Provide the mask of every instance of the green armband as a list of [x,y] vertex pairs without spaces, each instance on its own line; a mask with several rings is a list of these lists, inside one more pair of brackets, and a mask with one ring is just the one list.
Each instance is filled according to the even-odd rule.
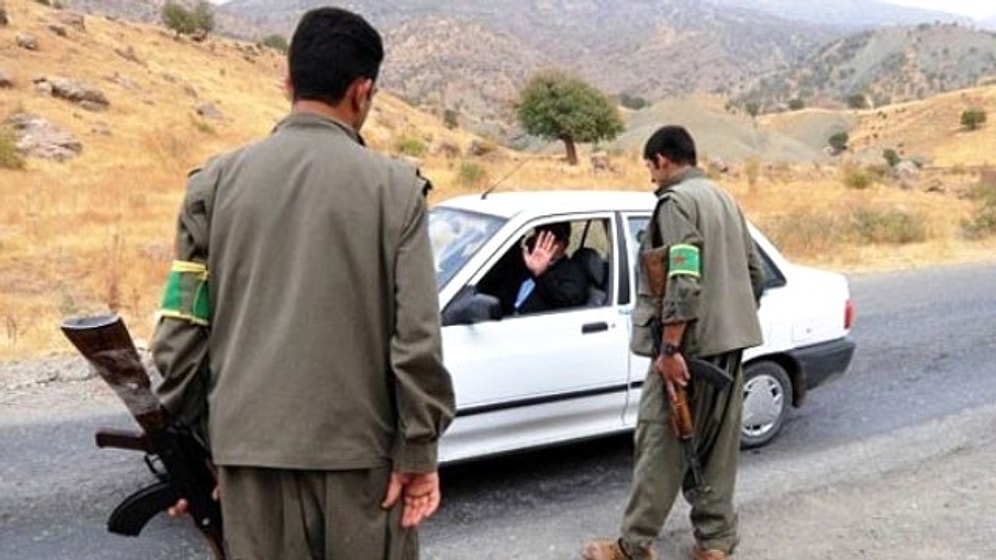
[[185,261],[174,261],[170,270],[160,308],[160,315],[188,321],[192,323],[206,326],[210,324],[211,316],[211,307],[208,290],[208,272],[205,264],[201,263]]
[[700,251],[698,247],[694,245],[684,244],[670,246],[669,255],[669,269],[668,278],[680,275],[700,277]]

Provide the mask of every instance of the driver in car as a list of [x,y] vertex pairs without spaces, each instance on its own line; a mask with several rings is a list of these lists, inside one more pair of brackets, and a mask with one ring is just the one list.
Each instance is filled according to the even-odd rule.
[[514,303],[515,314],[525,314],[584,305],[588,296],[588,279],[583,269],[565,254],[571,235],[571,226],[569,222],[559,222],[539,226],[534,235],[527,240],[522,249],[522,260],[529,274],[521,282]]

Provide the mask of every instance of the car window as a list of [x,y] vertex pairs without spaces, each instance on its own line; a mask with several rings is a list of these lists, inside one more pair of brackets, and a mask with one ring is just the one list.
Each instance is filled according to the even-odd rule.
[[441,289],[494,234],[505,223],[502,218],[445,207],[435,207],[429,211],[429,232],[434,258],[437,289]]
[[584,275],[586,286],[585,300],[569,305],[559,305],[534,311],[524,311],[516,306],[524,296],[522,284],[531,276],[523,261],[523,247],[528,246],[538,226],[558,222],[553,220],[538,221],[525,227],[517,237],[517,242],[511,245],[477,283],[475,291],[498,298],[501,303],[502,315],[509,317],[541,312],[545,313],[565,311],[580,308],[608,305],[611,288],[611,265],[613,241],[610,219],[601,217],[570,220],[571,232],[566,255]]
[[767,254],[756,242],[755,245],[761,258],[762,266],[765,278],[764,287],[766,289],[781,287],[786,285],[786,278],[773,262],[771,258]]
[[[638,263],[637,254],[649,221],[649,217],[645,216],[629,217],[627,221],[629,237],[629,252],[630,262],[634,263]],[[757,244],[755,244],[761,259],[763,269],[765,276],[765,289],[781,287],[787,283],[785,277],[764,250]]]

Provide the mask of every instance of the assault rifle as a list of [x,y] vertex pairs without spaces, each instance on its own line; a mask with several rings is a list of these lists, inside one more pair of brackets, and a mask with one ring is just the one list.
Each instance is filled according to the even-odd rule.
[[125,324],[118,315],[102,315],[68,319],[60,325],[63,333],[88,361],[97,373],[118,395],[141,428],[141,432],[101,429],[96,434],[97,447],[112,447],[144,451],[146,463],[159,480],[125,498],[112,512],[107,523],[109,532],[129,536],[137,536],[152,517],[176,503],[179,498],[187,499],[189,511],[197,528],[205,537],[217,560],[224,560],[221,510],[218,502],[212,496],[216,482],[207,451],[189,430],[174,424],[152,390],[149,376],[143,365]]
[[[674,384],[673,396],[668,395],[665,385],[665,396],[670,402],[670,423],[673,433],[681,444],[686,467],[691,472],[693,487],[689,490],[690,498],[711,492],[711,488],[705,482],[696,450],[694,421],[687,400],[687,392],[685,387]],[[655,301],[661,302],[665,294],[668,277],[669,248],[665,246],[644,251],[640,255]],[[716,366],[703,360],[692,358],[685,359],[691,381],[701,380],[721,388],[730,385],[733,380],[727,372]],[[660,354],[660,349],[663,339],[663,326],[661,320],[661,309],[657,309],[651,328],[653,347],[652,359],[655,360]]]

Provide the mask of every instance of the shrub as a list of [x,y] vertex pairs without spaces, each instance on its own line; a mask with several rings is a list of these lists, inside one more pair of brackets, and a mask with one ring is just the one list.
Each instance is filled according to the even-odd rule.
[[869,188],[874,181],[872,174],[868,171],[857,166],[851,165],[843,168],[843,182],[846,187],[858,190],[863,190]]
[[201,1],[191,10],[172,0],[168,0],[163,6],[161,12],[161,20],[165,26],[179,34],[189,35],[199,31],[207,33],[214,29],[214,14],[210,3]]
[[25,160],[23,156],[16,146],[16,137],[13,131],[5,128],[0,128],[0,168],[18,170],[25,168]]
[[459,114],[456,110],[452,109],[445,109],[443,116],[443,122],[446,127],[451,130],[457,128],[459,125]]
[[761,164],[759,160],[752,158],[746,161],[744,169],[748,182],[749,189],[752,193],[755,191],[760,174]]
[[649,102],[644,98],[640,96],[625,92],[619,95],[619,104],[624,107],[633,110],[639,110],[648,106]]
[[962,221],[962,228],[966,236],[970,239],[978,239],[996,234],[996,173],[984,172],[981,180],[968,193],[970,198],[979,202],[971,217]]
[[261,45],[278,51],[282,53],[287,53],[289,46],[287,39],[283,35],[277,34],[272,34],[265,37],[260,40]]
[[885,160],[889,166],[894,168],[901,160],[901,159],[896,150],[891,148],[887,148],[883,150],[882,155]]
[[804,101],[800,98],[794,98],[789,101],[788,104],[789,109],[795,111],[803,109],[805,105]]
[[830,136],[827,141],[829,146],[833,149],[835,154],[838,154],[846,150],[849,140],[849,136],[847,132],[839,132]]
[[456,177],[456,183],[461,186],[468,187],[479,186],[487,180],[487,172],[481,165],[475,162],[462,162],[458,170]]
[[884,211],[862,208],[854,212],[853,217],[854,228],[859,241],[869,243],[902,244],[921,242],[927,240],[927,232],[924,216],[898,209],[892,209]]
[[427,147],[424,141],[414,136],[405,135],[396,141],[395,146],[395,150],[401,154],[414,157],[422,157],[427,151]]
[[867,108],[868,104],[868,100],[864,94],[852,94],[847,99],[847,104],[849,108],[854,109],[862,109]]
[[963,126],[969,130],[975,130],[982,124],[986,122],[987,118],[987,114],[985,110],[978,108],[972,108],[964,111],[961,115],[961,119],[960,121]]

